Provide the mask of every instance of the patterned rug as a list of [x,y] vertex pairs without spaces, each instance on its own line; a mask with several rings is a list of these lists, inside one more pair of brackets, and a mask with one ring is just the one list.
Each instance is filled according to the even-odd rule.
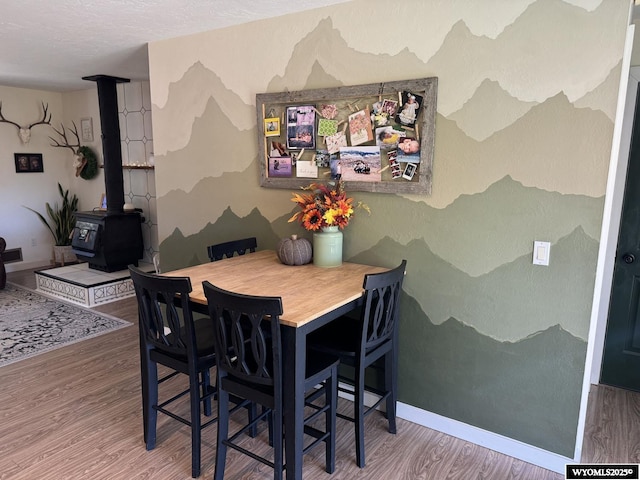
[[0,291],[0,367],[55,349],[131,325],[131,323],[123,320],[51,298],[30,290],[7,283],[6,288]]

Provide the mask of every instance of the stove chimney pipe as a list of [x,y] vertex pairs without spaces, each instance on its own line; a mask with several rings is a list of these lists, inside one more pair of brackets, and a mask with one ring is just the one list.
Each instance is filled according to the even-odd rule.
[[122,159],[117,97],[116,83],[129,83],[129,79],[122,78],[105,75],[94,75],[81,78],[84,80],[95,81],[97,85],[102,135],[102,140],[104,163],[105,185],[107,205],[107,215],[115,213],[122,213],[124,203],[124,184],[122,170]]

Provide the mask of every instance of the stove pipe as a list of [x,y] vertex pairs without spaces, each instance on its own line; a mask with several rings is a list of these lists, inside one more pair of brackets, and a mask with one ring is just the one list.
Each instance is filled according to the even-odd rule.
[[107,202],[107,214],[123,213],[124,197],[124,185],[122,169],[122,159],[116,84],[129,82],[129,79],[122,78],[105,75],[82,76],[83,80],[95,81],[97,86],[102,134],[102,141],[104,164],[105,186],[105,194]]

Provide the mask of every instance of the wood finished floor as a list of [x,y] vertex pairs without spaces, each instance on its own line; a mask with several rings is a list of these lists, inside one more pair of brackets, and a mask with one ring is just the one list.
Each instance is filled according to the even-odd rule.
[[[0,479],[110,480],[125,479],[190,479],[190,436],[188,428],[164,416],[159,416],[157,447],[152,451],[146,451],[142,440],[142,429],[137,330],[137,311],[135,299],[125,299],[95,309],[132,322],[132,326],[0,368]],[[495,480],[510,479],[561,480],[564,476],[427,428],[399,419],[397,435],[387,434],[382,416],[372,415],[367,419],[366,436],[367,465],[363,470],[356,467],[352,424],[339,419],[336,471],[332,476],[324,472],[324,454],[322,446],[305,456],[304,478],[308,480],[349,480],[434,479]],[[601,386],[591,391],[583,457],[584,462],[640,462],[640,394]],[[235,452],[229,451],[225,479],[272,479],[271,469]],[[203,433],[203,457],[201,478],[213,478],[216,428],[212,426]],[[36,288],[32,271],[9,273],[9,281],[31,288]],[[267,452],[266,439],[263,431],[256,439],[245,438],[246,445]],[[168,388],[178,389],[184,384],[181,378]],[[347,410],[350,404],[341,398],[340,409]]]

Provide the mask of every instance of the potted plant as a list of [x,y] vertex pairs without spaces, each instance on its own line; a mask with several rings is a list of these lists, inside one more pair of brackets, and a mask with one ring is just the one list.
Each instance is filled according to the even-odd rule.
[[76,195],[70,196],[68,190],[64,190],[62,186],[58,182],[58,190],[62,199],[62,203],[60,207],[57,202],[53,207],[47,202],[46,205],[46,212],[50,220],[49,222],[40,212],[28,207],[24,207],[34,212],[51,233],[54,239],[54,262],[64,264],[65,262],[76,261],[77,259],[73,253],[71,247],[72,235],[75,224],[75,212],[77,212],[78,199]]

